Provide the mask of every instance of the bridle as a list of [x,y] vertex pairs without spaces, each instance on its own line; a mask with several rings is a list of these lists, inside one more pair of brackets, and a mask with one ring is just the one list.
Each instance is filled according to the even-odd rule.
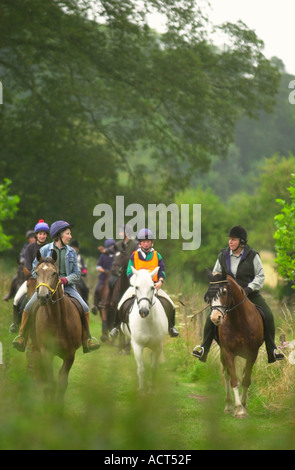
[[147,297],[142,297],[139,299],[136,297],[138,308],[140,303],[140,302],[144,300],[146,300],[149,304],[150,309],[155,303],[155,299],[153,303],[153,300],[154,294],[151,299]]
[[[215,306],[210,305],[211,312],[211,314],[213,310],[217,310],[220,314],[221,313],[223,319],[225,316],[225,315],[232,311],[244,303],[247,298],[247,295],[245,295],[245,297],[237,304],[231,307],[227,304],[228,305],[213,305]],[[227,280],[222,280],[224,281],[210,282],[210,285],[216,284],[225,283],[228,285],[229,285]]]
[[63,298],[64,294],[61,295],[63,296],[55,300],[53,300],[53,297],[56,292],[58,288],[62,281],[58,280],[55,288],[54,289],[50,286],[47,284],[42,282],[37,285],[36,288],[36,292],[40,286],[45,286],[51,293],[51,301],[52,303],[56,303],[57,302]]
[[142,297],[139,299],[136,294],[136,299],[138,307],[140,306],[140,302],[144,300],[146,300],[148,302],[149,306],[150,309],[153,305],[155,305],[156,300],[154,298],[155,295],[153,291],[153,294],[151,298],[146,297]]

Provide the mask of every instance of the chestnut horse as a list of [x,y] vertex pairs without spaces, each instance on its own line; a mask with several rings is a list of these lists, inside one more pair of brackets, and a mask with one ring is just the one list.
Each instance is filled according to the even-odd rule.
[[[258,355],[259,349],[263,343],[264,339],[263,322],[261,315],[254,304],[249,300],[244,291],[231,276],[224,276],[220,274],[216,274],[215,276],[211,275],[210,287],[205,295],[205,300],[211,304],[211,320],[218,328],[218,340],[220,347],[220,353],[221,361],[223,365],[226,384],[226,402],[225,413],[231,413],[234,411],[234,417],[242,418],[247,415],[247,402],[248,390],[251,383],[251,376],[253,367]],[[239,395],[239,385],[236,370],[235,360],[238,356],[244,358],[246,362],[243,372],[242,385],[242,396]],[[233,390],[235,402],[233,406],[231,387]]]
[[53,398],[55,391],[55,386],[52,361],[54,356],[59,357],[64,361],[59,372],[58,383],[58,398],[62,400],[67,389],[69,372],[74,362],[76,350],[82,345],[82,334],[85,334],[80,315],[79,310],[69,297],[64,295],[63,287],[59,280],[58,270],[55,264],[56,258],[56,254],[53,250],[51,258],[42,258],[39,251],[37,255],[38,264],[35,269],[37,286],[36,287],[39,304],[38,309],[36,312],[34,326],[31,330],[32,341],[37,355],[37,365],[48,388],[48,397]]

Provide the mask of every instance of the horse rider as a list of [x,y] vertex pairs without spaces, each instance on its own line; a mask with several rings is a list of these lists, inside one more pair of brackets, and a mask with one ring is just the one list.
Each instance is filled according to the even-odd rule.
[[[35,242],[27,245],[25,250],[23,254],[24,264],[27,270],[31,272],[33,262],[39,249],[46,244],[49,231],[49,225],[42,219],[40,219],[34,228],[34,232]],[[10,327],[9,332],[11,333],[17,331],[18,315],[18,305],[23,296],[27,294],[27,280],[25,280],[18,290],[14,298],[13,307],[13,322]]]
[[[213,270],[213,274],[221,273],[233,277],[240,286],[244,288],[246,294],[250,301],[262,309],[263,313],[264,333],[264,337],[268,358],[268,362],[272,363],[285,357],[277,348],[275,341],[275,325],[273,313],[263,297],[260,293],[264,283],[265,277],[263,266],[259,254],[247,244],[247,231],[240,224],[231,228],[228,235],[229,238],[228,247],[221,250]],[[207,318],[204,329],[204,338],[201,346],[196,346],[191,354],[203,362],[207,362],[206,361],[212,342],[215,337],[216,328],[210,319],[210,314]]]
[[[85,328],[89,339],[83,343],[83,349],[84,353],[90,352],[99,348],[100,346],[97,342],[93,342],[89,330],[90,323],[89,314],[89,307],[83,300],[75,288],[75,283],[80,279],[81,273],[78,265],[76,252],[69,244],[71,238],[71,231],[72,225],[67,222],[62,220],[58,220],[51,225],[50,230],[50,235],[53,242],[45,245],[40,249],[40,253],[43,258],[52,257],[52,252],[55,251],[57,255],[56,265],[58,268],[60,282],[63,284],[65,293],[72,297],[76,298],[80,303],[84,310],[85,316],[82,320],[83,327]],[[19,335],[13,340],[13,346],[21,352],[25,351],[26,343],[27,339],[26,328],[32,308],[35,310],[38,306],[37,291],[32,297],[26,305],[23,314]],[[39,261],[35,258],[33,265],[32,275],[36,277],[34,269]]]
[[159,270],[157,274],[153,279],[159,300],[161,301],[161,298],[166,299],[171,304],[172,310],[171,315],[167,315],[169,328],[168,329],[171,337],[175,337],[179,336],[179,332],[175,329],[175,305],[166,292],[163,291],[162,286],[166,277],[165,270],[165,266],[161,255],[153,248],[154,236],[150,229],[144,228],[139,231],[137,238],[138,238],[139,248],[133,252],[130,258],[127,269],[127,277],[129,278],[130,286],[124,294],[118,305],[117,312],[117,317],[115,321],[115,326],[109,335],[114,338],[118,332],[118,314],[123,304],[129,299],[135,296],[135,292],[133,284],[133,280],[132,265],[136,270],[145,269],[152,272],[155,268],[159,266]]
[[97,314],[99,305],[101,303],[103,304],[105,299],[101,299],[101,295],[107,278],[113,264],[114,259],[114,255],[117,249],[116,247],[116,243],[114,239],[106,239],[103,247],[97,247],[101,253],[98,259],[96,269],[99,273],[98,278],[98,282],[95,289],[93,306],[90,311],[95,315]]
[[[20,265],[24,265],[25,262],[24,255],[26,249],[30,244],[35,242],[35,234],[33,230],[28,230],[26,233],[26,242],[23,246],[20,253],[18,263]],[[2,300],[8,301],[15,296],[19,286],[18,282],[19,278],[17,273],[13,278],[10,286],[9,293],[4,296]],[[22,266],[18,266],[21,267],[22,270]],[[23,275],[22,271],[21,272]]]

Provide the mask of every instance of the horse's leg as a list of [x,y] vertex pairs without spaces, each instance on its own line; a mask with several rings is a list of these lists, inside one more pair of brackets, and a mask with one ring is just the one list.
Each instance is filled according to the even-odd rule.
[[58,401],[62,401],[68,385],[68,380],[69,372],[74,362],[75,357],[75,353],[68,355],[63,361],[62,367],[61,368],[59,372],[58,381]]
[[232,393],[232,389],[230,385],[230,376],[226,367],[224,369],[225,386],[226,392],[226,397],[224,413],[227,414],[233,414],[234,410],[234,405]]
[[156,349],[157,350],[152,350],[151,355],[151,382],[150,391],[154,388],[159,364],[159,360],[161,355],[162,349],[162,344],[161,347]]
[[143,347],[142,347],[133,341],[131,341],[134,354],[137,365],[138,385],[138,391],[143,393],[144,389],[144,370],[143,351]]
[[234,394],[235,404],[235,411],[234,416],[238,418],[242,418],[246,416],[247,414],[245,409],[243,408],[239,392],[238,379],[236,374],[236,370],[234,360],[234,356],[228,352],[223,351],[224,355],[224,360],[226,364],[228,372],[230,376],[230,384],[232,388]]
[[56,387],[53,370],[53,355],[47,351],[43,349],[39,354],[38,367],[39,377],[44,384],[44,394],[46,399],[53,400],[55,395]]
[[251,376],[253,367],[257,357],[258,352],[255,357],[249,358],[247,360],[244,371],[242,383],[242,395],[241,399],[243,407],[247,409],[248,390],[251,384]]

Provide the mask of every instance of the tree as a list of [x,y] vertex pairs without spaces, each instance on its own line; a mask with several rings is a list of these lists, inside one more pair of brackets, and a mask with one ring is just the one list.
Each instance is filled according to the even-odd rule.
[[[194,0],[149,1],[121,0],[103,0],[96,2],[77,0],[1,0],[0,5],[0,74],[4,92],[4,99],[0,109],[1,154],[0,171],[13,180],[13,188],[21,196],[20,218],[23,231],[41,217],[51,222],[56,218],[71,219],[79,228],[79,236],[84,237],[92,233],[94,206],[100,201],[112,203],[116,194],[140,193],[148,199],[156,192],[161,200],[187,185],[193,174],[209,168],[211,154],[225,155],[232,139],[235,124],[240,114],[255,115],[261,108],[269,111],[273,105],[280,73],[262,54],[263,43],[242,23],[235,25],[227,24],[222,27],[230,40],[229,48],[220,51],[212,45],[206,36],[207,21]],[[144,170],[159,175],[162,184],[151,186],[139,168],[132,168],[128,160],[140,149],[149,149],[152,160]],[[167,16],[167,31],[160,36],[147,26],[146,14],[151,8]],[[127,186],[121,186],[117,175],[126,168],[130,177]]]
[[12,237],[5,234],[2,226],[2,222],[8,219],[12,219],[17,211],[18,209],[19,197],[16,195],[9,195],[9,187],[12,182],[8,179],[4,179],[4,182],[0,186],[0,251],[4,250],[11,247],[10,241]]
[[295,276],[295,174],[292,175],[291,185],[288,189],[290,196],[290,203],[288,203],[284,200],[280,199],[276,200],[281,207],[281,210],[279,214],[275,216],[275,222],[277,229],[274,236],[276,243],[276,249],[277,257],[275,261],[278,265],[278,272],[285,280],[292,283],[292,288],[295,288],[294,280]]

